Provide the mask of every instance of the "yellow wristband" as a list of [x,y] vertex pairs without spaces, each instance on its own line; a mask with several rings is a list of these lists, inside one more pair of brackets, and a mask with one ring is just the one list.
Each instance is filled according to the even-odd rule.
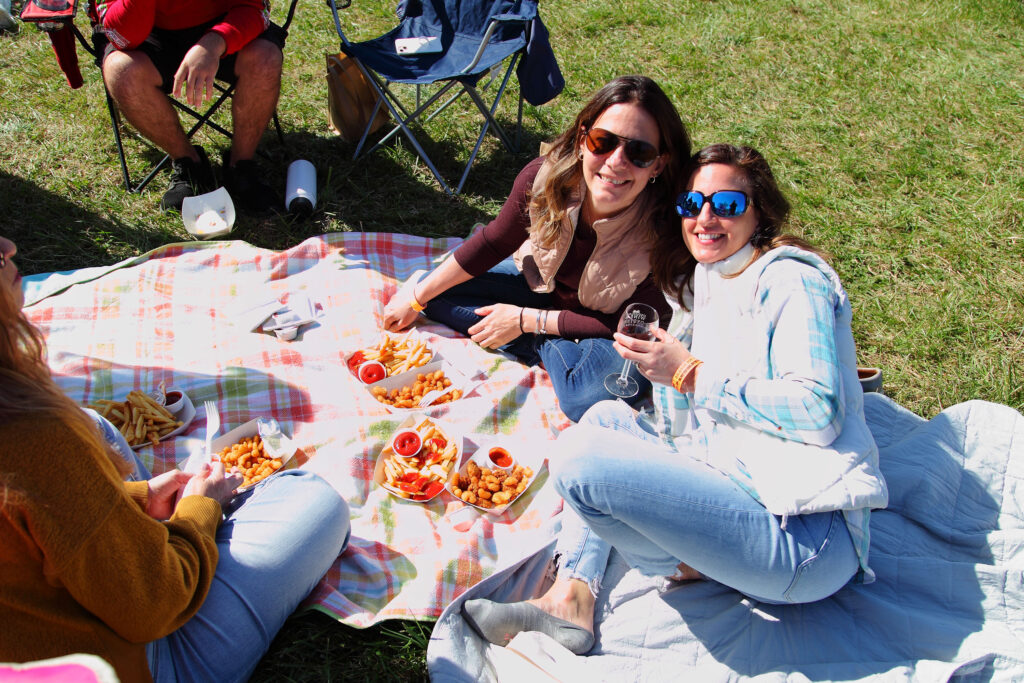
[[415,286],[412,289],[409,305],[414,311],[418,312],[422,312],[425,310],[425,306],[419,302],[416,297],[415,290]]
[[673,387],[680,393],[684,393],[683,386],[690,373],[703,362],[692,356],[691,356],[679,366],[673,375],[671,383]]

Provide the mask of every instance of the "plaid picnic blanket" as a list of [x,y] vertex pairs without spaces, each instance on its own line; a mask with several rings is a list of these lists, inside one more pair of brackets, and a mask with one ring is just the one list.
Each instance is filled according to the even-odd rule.
[[[350,625],[362,628],[388,618],[431,618],[472,585],[517,560],[543,536],[562,505],[543,467],[526,493],[501,515],[481,514],[445,492],[426,504],[400,500],[372,482],[378,454],[405,415],[388,413],[347,370],[343,358],[352,351],[379,342],[383,305],[414,270],[431,268],[460,242],[391,234],[345,233],[311,238],[284,252],[267,251],[239,241],[171,244],[115,266],[30,278],[26,286],[26,316],[45,333],[53,377],[69,396],[83,404],[100,399],[123,399],[132,388],[148,391],[163,383],[185,390],[197,407],[196,418],[179,437],[140,449],[141,457],[155,474],[182,464],[192,451],[202,447],[205,431],[204,401],[215,400],[221,416],[221,434],[256,417],[274,417],[307,455],[302,465],[326,478],[349,503],[352,519],[351,542],[306,603]],[[460,430],[470,451],[475,439],[503,433],[528,442],[534,452],[545,455],[557,431],[567,425],[546,373],[487,351],[449,329],[420,318],[419,330],[438,351],[486,373],[486,378],[469,396],[427,413]],[[289,343],[250,328],[244,313],[256,304],[305,293],[323,308],[323,316]]]

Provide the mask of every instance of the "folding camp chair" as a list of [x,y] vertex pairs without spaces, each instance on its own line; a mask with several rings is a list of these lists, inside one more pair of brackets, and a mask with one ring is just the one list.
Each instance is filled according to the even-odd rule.
[[[337,7],[350,4],[347,0],[328,0],[341,41],[341,50],[355,61],[377,93],[376,108],[356,147],[354,158],[360,157],[380,106],[386,106],[398,124],[365,153],[370,154],[400,132],[407,138],[447,194],[457,194],[461,191],[487,132],[491,130],[511,153],[517,151],[522,122],[523,95],[520,87],[516,138],[514,142],[495,119],[494,115],[511,77],[529,42],[529,33],[537,14],[536,0],[403,0],[399,6],[400,24],[379,38],[363,42],[351,42],[342,29]],[[464,95],[468,95],[484,119],[479,135],[454,192],[445,181],[409,125],[428,122]],[[401,101],[394,83],[415,85],[415,103],[407,105]],[[508,64],[489,104],[480,92],[494,84],[506,59]],[[422,90],[426,85],[431,92],[424,100]],[[486,75],[487,79],[483,87],[477,87]],[[455,95],[447,96],[456,87]]]
[[[100,27],[94,0],[88,0],[87,12],[90,22],[91,40],[87,39],[74,22],[79,0],[25,0],[20,17],[24,21],[36,23],[39,28],[49,34],[60,66],[67,76],[69,85],[73,88],[81,87],[82,81],[74,51],[74,38],[91,57],[96,66],[101,67],[107,40]],[[195,110],[171,95],[168,99],[174,107],[196,121],[185,131],[189,140],[204,126],[230,139],[233,133],[211,119],[234,94],[235,82],[215,82],[216,96],[204,111]],[[164,155],[141,181],[134,183],[128,168],[122,135],[122,118],[109,91],[105,88],[106,101],[125,188],[130,193],[140,193],[159,172],[171,162],[169,155]],[[298,0],[291,0],[285,22],[281,26],[286,32],[292,20]],[[276,109],[272,118],[279,142],[284,147],[284,140]]]

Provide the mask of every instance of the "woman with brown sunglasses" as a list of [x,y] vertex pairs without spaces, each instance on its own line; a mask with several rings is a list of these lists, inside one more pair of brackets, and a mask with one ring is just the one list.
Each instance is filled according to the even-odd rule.
[[[690,153],[690,139],[672,103],[654,81],[642,76],[624,76],[609,82],[589,100],[570,127],[519,173],[511,193],[497,217],[465,241],[439,267],[392,298],[385,310],[384,326],[393,332],[408,327],[420,312],[467,335],[483,347],[500,350],[528,365],[545,364],[563,412],[575,422],[595,402],[612,397],[603,385],[604,377],[621,369],[622,359],[613,351],[611,338],[623,309],[632,302],[648,303],[667,320],[670,309],[651,275],[649,252],[660,225],[670,225],[673,194],[681,168]],[[632,370],[642,389],[632,400],[639,400],[651,384]]]

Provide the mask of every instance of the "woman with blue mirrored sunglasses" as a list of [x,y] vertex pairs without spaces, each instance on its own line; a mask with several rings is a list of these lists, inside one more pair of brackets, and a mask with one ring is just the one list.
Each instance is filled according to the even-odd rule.
[[555,488],[565,501],[562,526],[555,548],[556,580],[540,598],[506,605],[481,599],[465,601],[462,614],[491,642],[503,645],[520,630],[542,631],[578,654],[594,645],[594,610],[611,547],[641,573],[681,580],[713,580],[762,603],[793,604],[824,600],[853,579],[869,584],[874,578],[868,563],[870,509],[887,505],[887,489],[879,467],[878,452],[865,421],[850,320],[851,307],[835,273],[808,243],[780,233],[790,209],[762,155],[750,148],[715,144],[692,157],[685,190],[676,206],[682,218],[675,231],[659,235],[652,257],[656,281],[677,303],[668,331],[657,330],[651,342],[615,334],[615,349],[654,383],[654,417],[645,417],[620,401],[599,402],[574,426],[562,432],[549,465]]

